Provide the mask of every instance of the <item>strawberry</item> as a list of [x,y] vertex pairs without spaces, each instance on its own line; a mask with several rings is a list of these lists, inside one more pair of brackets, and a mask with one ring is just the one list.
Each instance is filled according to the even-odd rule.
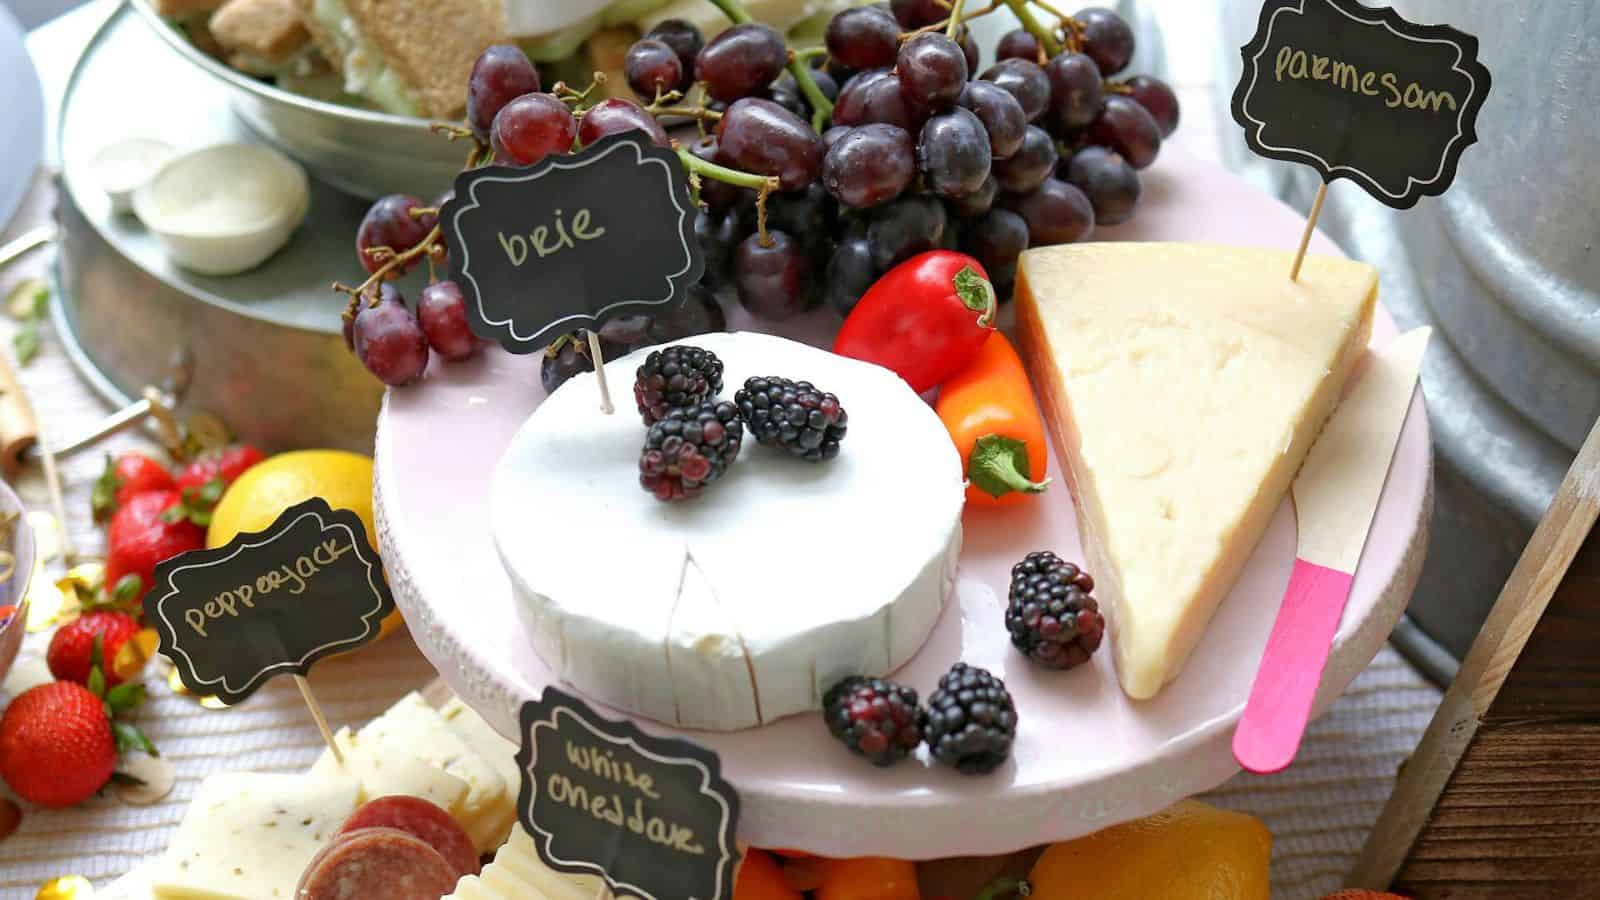
[[[135,707],[144,698],[141,685],[123,685],[101,694],[74,682],[58,681],[28,689],[13,701],[0,719],[0,777],[21,798],[52,809],[73,806],[89,798],[112,778],[119,751],[137,748],[155,756],[155,748],[134,726],[113,721],[112,715]],[[100,678],[91,677],[91,683],[102,683]]]
[[[114,660],[122,645],[140,629],[132,616],[123,611],[103,610],[88,613],[61,626],[52,637],[47,650],[47,664],[52,675],[59,680],[87,684],[94,664],[94,650],[98,640],[104,660]],[[105,676],[108,685],[114,686],[121,682],[113,669],[106,669]]]
[[176,480],[177,487],[182,491],[197,490],[218,479],[226,486],[234,481],[248,469],[267,458],[263,452],[251,445],[237,444],[216,452],[205,454],[193,460],[181,471]]
[[[154,584],[154,567],[164,559],[204,547],[204,530],[184,515],[172,516],[171,511],[184,509],[182,498],[176,490],[145,492],[135,496],[119,508],[112,518],[108,530],[108,551],[104,574],[105,582],[114,595],[137,600]],[[122,583],[129,576],[137,576],[140,582],[132,589]]]
[[91,504],[95,520],[103,521],[135,495],[154,490],[167,490],[175,487],[174,479],[164,466],[150,457],[138,452],[126,452],[114,458],[108,455],[104,471],[94,485],[91,496]]
[[228,486],[247,470],[267,458],[263,452],[250,445],[239,444],[230,446],[220,451],[205,454],[191,461],[177,476],[176,485],[182,495],[183,502],[180,508],[169,513],[171,519],[186,518],[203,527],[209,525],[212,511]]

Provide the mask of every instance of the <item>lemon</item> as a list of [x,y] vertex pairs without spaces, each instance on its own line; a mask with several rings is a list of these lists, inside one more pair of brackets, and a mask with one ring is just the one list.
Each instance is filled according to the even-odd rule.
[[[208,548],[220,547],[242,533],[264,531],[289,507],[314,497],[321,497],[335,509],[347,509],[356,513],[365,528],[369,542],[377,550],[377,535],[373,514],[373,460],[367,456],[339,450],[305,450],[276,455],[250,468],[228,487],[215,508],[206,538]],[[403,624],[397,610],[383,621],[380,636],[386,636]]]
[[1033,900],[1269,900],[1270,834],[1262,822],[1251,816],[1219,809],[1198,801],[1187,800],[1153,816],[1105,829],[1090,836],[1050,846],[1035,864],[1030,876]]

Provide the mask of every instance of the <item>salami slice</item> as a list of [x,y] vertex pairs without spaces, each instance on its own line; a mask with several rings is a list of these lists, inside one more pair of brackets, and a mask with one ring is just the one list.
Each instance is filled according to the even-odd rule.
[[457,869],[460,875],[478,874],[480,867],[480,860],[472,839],[450,813],[429,801],[410,796],[386,796],[369,801],[354,812],[339,829],[341,835],[368,828],[392,828],[408,833],[420,839],[438,852]]
[[454,866],[420,838],[400,830],[387,828],[368,828],[339,836],[322,851],[302,875],[296,893],[297,900],[435,900],[452,892],[459,878]]

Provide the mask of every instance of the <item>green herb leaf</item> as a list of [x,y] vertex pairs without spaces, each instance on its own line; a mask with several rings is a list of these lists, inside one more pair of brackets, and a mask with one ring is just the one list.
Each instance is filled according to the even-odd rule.
[[103,672],[97,664],[90,672],[87,682],[87,689],[97,697],[105,697],[106,693],[106,682]]
[[12,339],[15,354],[19,365],[26,365],[36,357],[40,347],[40,339],[36,320],[28,320],[17,330]]
[[19,282],[8,291],[5,302],[8,315],[16,320],[25,322],[42,318],[47,313],[50,294],[49,285],[41,278],[30,278]]

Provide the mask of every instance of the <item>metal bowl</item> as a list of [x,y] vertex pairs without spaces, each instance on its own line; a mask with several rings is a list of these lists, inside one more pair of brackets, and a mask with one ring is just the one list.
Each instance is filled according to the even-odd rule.
[[392,193],[409,193],[424,197],[436,196],[450,186],[465,157],[463,146],[431,133],[429,120],[384,113],[315,100],[277,88],[267,82],[238,71],[202,52],[155,11],[149,0],[129,1],[163,40],[182,57],[225,85],[233,111],[257,134],[306,165],[317,178],[354,195],[370,199]]

